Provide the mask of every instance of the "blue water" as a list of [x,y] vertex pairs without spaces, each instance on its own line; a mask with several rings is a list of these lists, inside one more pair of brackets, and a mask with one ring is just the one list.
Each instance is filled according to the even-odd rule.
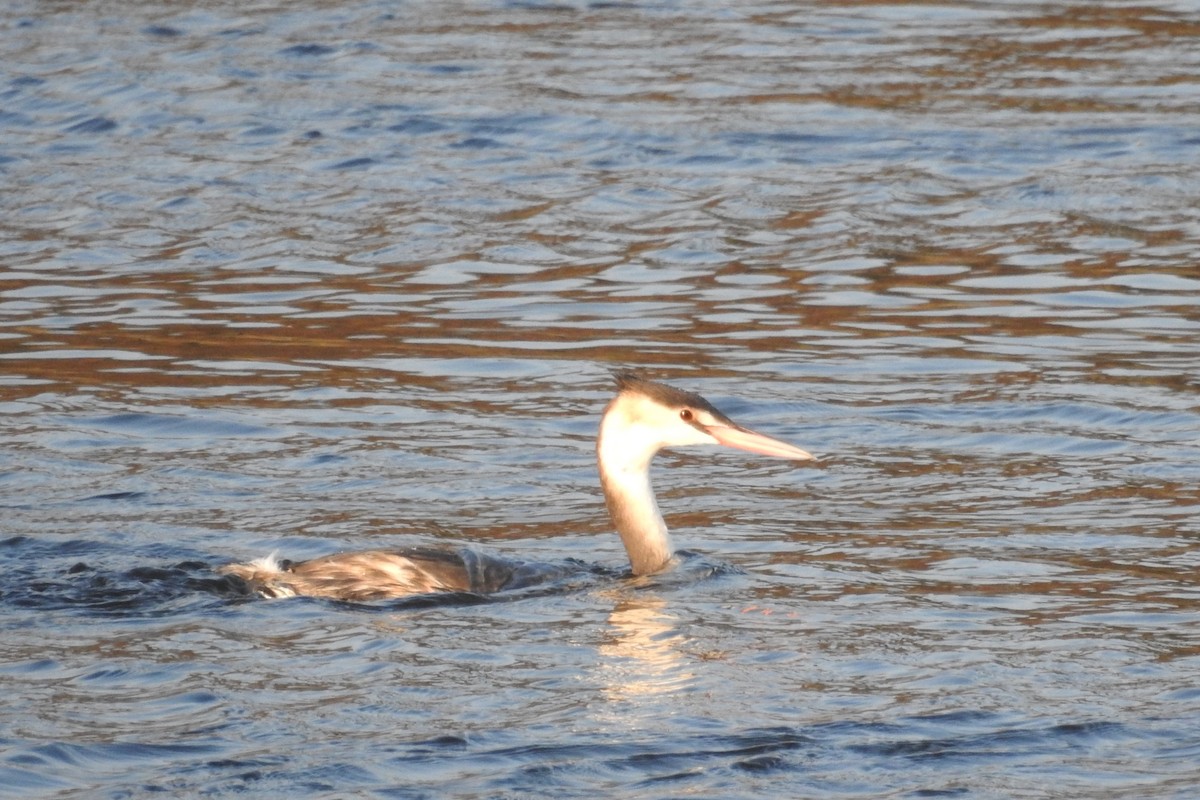
[[[1192,798],[1200,785],[1200,404],[1200,135],[1196,17],[1186,3],[900,4],[302,3],[204,7],[27,1],[0,10],[0,628],[0,796],[60,798],[970,797]],[[599,493],[592,441],[617,368],[631,368],[702,394],[738,421],[819,454],[801,467],[729,451],[683,450],[659,456],[654,475],[661,507],[686,558],[670,573],[633,580]],[[346,549],[446,544],[565,567],[565,578],[497,597],[457,595],[373,604],[259,600],[213,568],[273,552],[296,561]]]

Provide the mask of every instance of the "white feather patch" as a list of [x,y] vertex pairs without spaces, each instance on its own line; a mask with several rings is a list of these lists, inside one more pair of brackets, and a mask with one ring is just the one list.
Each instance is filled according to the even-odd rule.
[[283,573],[283,571],[277,558],[277,551],[273,551],[272,553],[264,557],[247,562],[247,566],[251,567],[255,570],[261,572],[275,574]]

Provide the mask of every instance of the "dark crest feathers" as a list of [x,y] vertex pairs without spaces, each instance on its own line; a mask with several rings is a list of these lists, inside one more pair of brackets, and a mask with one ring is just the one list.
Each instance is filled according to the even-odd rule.
[[726,416],[700,395],[675,388],[671,386],[648,380],[630,371],[617,371],[614,375],[619,393],[638,393],[666,407],[701,409],[706,411],[718,419],[733,424]]

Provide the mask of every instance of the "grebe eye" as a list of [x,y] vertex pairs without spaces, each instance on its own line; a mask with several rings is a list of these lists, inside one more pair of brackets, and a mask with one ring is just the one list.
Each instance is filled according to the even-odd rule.
[[691,422],[694,417],[692,410],[687,408],[681,410],[679,415],[682,420],[686,422]]

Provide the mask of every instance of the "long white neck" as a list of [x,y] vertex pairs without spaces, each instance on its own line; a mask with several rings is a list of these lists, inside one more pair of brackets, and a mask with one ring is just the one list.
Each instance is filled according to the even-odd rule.
[[644,430],[628,425],[618,415],[605,413],[596,447],[602,487],[611,519],[621,537],[635,575],[651,574],[664,568],[672,558],[673,550],[666,525],[657,506],[649,477],[650,462],[658,448],[657,442],[648,442]]

